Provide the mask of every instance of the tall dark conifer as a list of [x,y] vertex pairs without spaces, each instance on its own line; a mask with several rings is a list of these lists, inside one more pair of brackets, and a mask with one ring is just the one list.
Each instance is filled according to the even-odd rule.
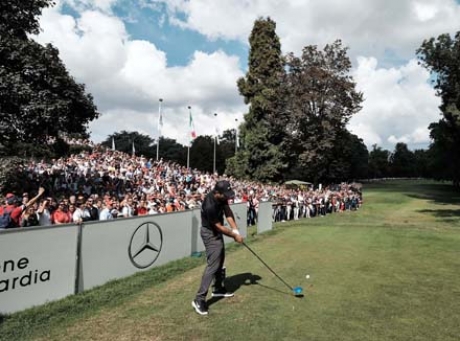
[[280,179],[285,166],[284,157],[281,146],[284,136],[284,129],[281,123],[283,119],[281,99],[282,83],[284,75],[283,61],[281,53],[281,45],[276,32],[276,23],[269,18],[261,18],[256,20],[249,39],[250,49],[248,64],[248,70],[245,77],[238,80],[237,84],[240,94],[244,97],[245,103],[250,105],[249,111],[244,118],[244,122],[240,128],[240,133],[242,148],[228,163],[227,171],[239,177],[264,181]]

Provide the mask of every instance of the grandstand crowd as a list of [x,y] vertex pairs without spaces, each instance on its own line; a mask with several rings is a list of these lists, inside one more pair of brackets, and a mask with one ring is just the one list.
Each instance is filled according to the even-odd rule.
[[77,141],[77,144],[85,144],[93,148],[91,153],[85,152],[65,158],[36,161],[31,159],[20,171],[25,172],[26,178],[22,193],[7,193],[4,197],[0,197],[0,229],[16,227],[43,226],[125,218],[136,216],[161,214],[195,208],[199,208],[206,194],[213,189],[216,182],[225,177],[231,182],[235,195],[232,203],[246,203],[248,208],[247,226],[256,224],[259,202],[269,201],[273,202],[273,221],[283,221],[322,216],[332,213],[358,209],[363,203],[360,189],[346,183],[322,188],[302,187],[291,188],[285,185],[263,184],[251,181],[244,181],[190,169],[176,163],[162,160],[156,161],[140,156],[132,156],[128,154],[103,148],[88,141]]

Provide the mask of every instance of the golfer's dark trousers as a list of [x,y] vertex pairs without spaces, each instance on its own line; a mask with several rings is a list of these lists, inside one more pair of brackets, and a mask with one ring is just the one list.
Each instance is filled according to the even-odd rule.
[[211,230],[207,228],[201,227],[201,236],[206,249],[207,265],[203,274],[201,284],[196,296],[197,300],[205,301],[210,285],[215,278],[216,287],[223,282],[222,273],[222,269],[225,259],[225,250],[223,238],[221,233],[216,234]]

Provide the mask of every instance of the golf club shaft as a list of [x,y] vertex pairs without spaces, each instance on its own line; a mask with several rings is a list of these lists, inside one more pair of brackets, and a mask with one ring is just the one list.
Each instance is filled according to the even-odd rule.
[[269,270],[283,283],[292,291],[293,291],[293,288],[287,283],[277,274],[256,254],[247,244],[243,242],[243,244],[261,263],[265,265],[268,270]]

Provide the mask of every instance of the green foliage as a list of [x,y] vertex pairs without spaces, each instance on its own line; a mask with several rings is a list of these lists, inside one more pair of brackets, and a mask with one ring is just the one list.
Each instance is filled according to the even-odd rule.
[[332,152],[333,157],[328,165],[329,169],[327,171],[328,176],[326,181],[328,183],[351,182],[360,179],[366,179],[368,175],[368,164],[369,154],[367,148],[362,139],[352,134],[346,130],[344,130],[337,136],[340,143],[336,143]]
[[37,33],[39,28],[37,17],[41,12],[42,8],[52,5],[51,1],[42,0],[34,1],[29,0],[21,1],[6,0],[2,2],[0,33],[0,110],[2,118],[0,125],[0,135],[5,146],[12,146],[19,142],[27,142],[32,141],[43,144],[49,136],[56,137],[64,133],[86,133],[88,123],[99,116],[91,95],[85,93],[85,86],[76,82],[69,74],[59,57],[59,51],[50,44],[43,46],[28,38],[26,34]]
[[390,165],[392,172],[393,176],[398,177],[415,177],[415,157],[412,151],[410,151],[405,143],[400,142],[396,144],[395,149],[390,158]]
[[[168,138],[160,137],[159,152],[159,158],[162,158],[166,160],[176,162],[182,165],[186,165],[187,155],[187,148],[176,141],[176,140]],[[156,143],[153,149],[156,150]]]
[[369,154],[369,178],[382,178],[390,176],[390,167],[389,163],[390,157],[390,153],[388,150],[384,150],[380,147],[374,144],[372,149]]
[[23,167],[23,160],[18,157],[2,157],[0,160],[0,193],[5,194],[8,192],[19,193],[17,192],[23,190],[24,186],[25,179],[25,175],[22,171]]
[[216,168],[219,174],[223,174],[226,170],[226,165],[227,161],[235,155],[235,150],[236,140],[235,129],[228,129],[223,132],[221,136],[219,136],[219,141],[216,147]]
[[300,58],[291,53],[287,57],[288,103],[289,121],[286,128],[288,133],[287,144],[290,152],[291,167],[298,163],[298,168],[308,169],[307,177],[312,181],[325,181],[338,175],[330,173],[333,169],[337,170],[336,166],[332,167],[336,161],[337,153],[333,152],[339,146],[350,142],[342,139],[350,136],[346,134],[346,125],[350,118],[360,110],[363,98],[362,93],[356,91],[356,85],[350,75],[351,63],[347,55],[347,48],[343,47],[341,41],[337,40],[332,44],[327,44],[322,52],[317,46],[305,46]]
[[281,146],[284,136],[284,130],[280,120],[283,116],[280,115],[283,99],[281,95],[284,72],[280,41],[275,31],[276,23],[269,18],[265,19],[261,18],[255,21],[249,40],[250,50],[248,61],[248,71],[245,77],[238,80],[237,84],[240,94],[244,97],[245,103],[250,104],[249,112],[245,116],[245,122],[241,127],[240,134],[244,149],[236,153],[235,160],[229,161],[230,167],[225,171],[232,175],[240,174],[247,178],[265,181],[280,179],[282,170],[286,167],[285,157]]
[[128,132],[124,130],[120,132],[116,132],[113,134],[108,136],[101,144],[103,146],[107,148],[112,148],[112,138],[114,138],[116,150],[121,151],[128,154],[132,154],[133,146],[134,142],[135,152],[136,156],[143,155],[147,157],[152,158],[156,155],[156,148],[153,147],[153,139],[146,135],[141,134],[137,132]]
[[442,176],[448,176],[454,183],[457,187],[460,186],[460,148],[457,147],[460,145],[460,41],[460,32],[457,32],[453,38],[448,34],[442,34],[436,38],[432,38],[425,40],[417,51],[418,56],[422,65],[426,67],[435,77],[434,86],[442,101],[440,109],[444,117],[437,123],[430,125],[431,135],[433,142],[432,148],[443,155],[449,163],[447,164],[440,158],[436,168],[442,170]]
[[418,150],[414,150],[415,167],[415,177],[422,178],[433,178],[433,173],[431,172],[430,165],[430,160],[431,158],[429,150],[417,149]]
[[70,145],[69,148],[68,154],[71,155],[75,155],[83,153],[91,153],[93,149],[92,148],[92,147],[84,145]]
[[429,168],[434,179],[443,180],[455,180],[457,170],[459,169],[454,167],[456,150],[454,147],[459,145],[455,145],[457,139],[455,129],[451,124],[444,120],[441,120],[436,123],[432,123],[429,127],[430,131],[430,135],[433,140],[428,152],[430,156],[429,161]]
[[213,157],[214,153],[213,144],[214,138],[211,136],[204,135],[206,136],[199,136],[194,140],[192,145],[190,149],[190,167],[193,168],[212,173],[213,169]]
[[12,36],[27,40],[27,34],[38,34],[40,28],[38,18],[43,9],[54,5],[54,0],[2,0],[0,3],[0,28],[1,36]]

